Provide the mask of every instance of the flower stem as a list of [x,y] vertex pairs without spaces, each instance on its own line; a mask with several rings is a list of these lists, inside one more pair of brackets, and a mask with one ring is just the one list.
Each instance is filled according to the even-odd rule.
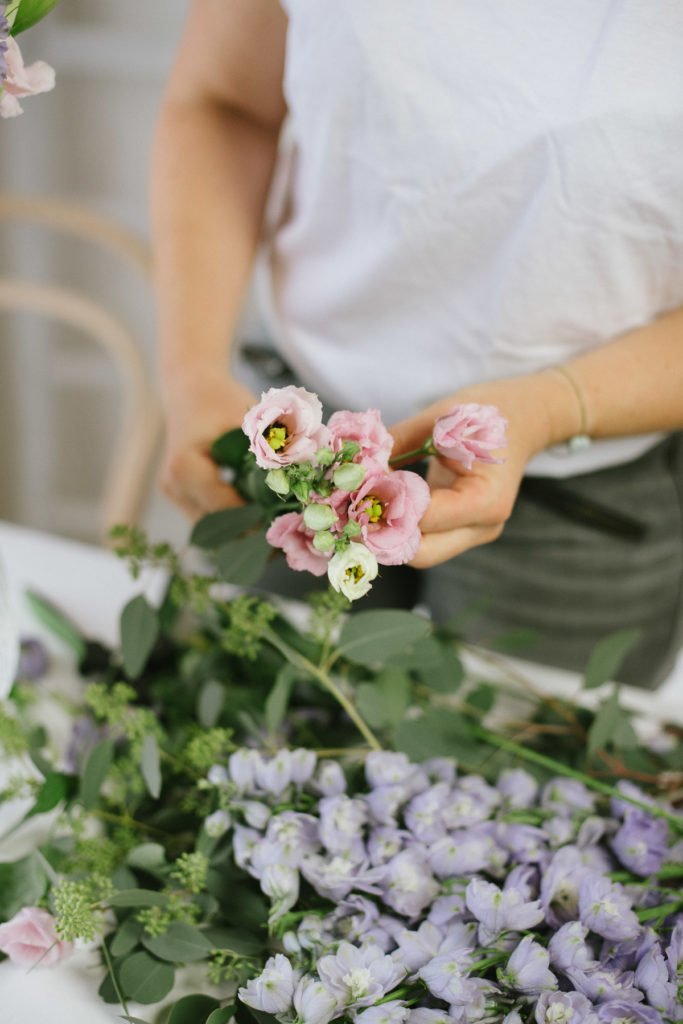
[[407,460],[417,461],[421,457],[435,454],[436,451],[433,445],[431,437],[425,441],[421,447],[395,456],[388,461],[391,466]]
[[517,755],[522,758],[546,768],[555,773],[576,779],[582,782],[589,788],[602,794],[633,805],[644,811],[649,815],[665,819],[679,832],[683,832],[683,817],[675,814],[655,805],[651,805],[630,796],[612,786],[595,779],[584,773],[506,738],[491,733],[474,723],[470,726],[472,733],[484,742]]
[[353,704],[327,673],[293,648],[268,628],[263,634],[263,638],[274,647],[293,665],[299,668],[307,674],[313,676],[328,693],[337,701],[347,714],[368,744],[374,750],[382,750],[381,744]]

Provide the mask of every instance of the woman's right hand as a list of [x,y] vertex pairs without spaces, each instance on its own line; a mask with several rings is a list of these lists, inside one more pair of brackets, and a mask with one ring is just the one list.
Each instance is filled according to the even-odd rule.
[[213,441],[226,431],[241,425],[245,413],[256,401],[249,389],[225,374],[210,374],[192,377],[189,373],[176,383],[165,387],[164,400],[166,427],[166,439],[160,478],[161,489],[193,521],[210,512],[243,504],[243,500],[235,489],[221,480],[219,467],[211,460],[210,449]]

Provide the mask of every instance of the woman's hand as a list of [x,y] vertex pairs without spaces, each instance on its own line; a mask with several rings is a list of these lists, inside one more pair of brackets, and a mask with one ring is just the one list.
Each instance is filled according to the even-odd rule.
[[241,425],[245,413],[255,400],[249,390],[226,374],[192,375],[188,373],[175,384],[166,386],[164,397],[167,433],[160,480],[163,491],[193,520],[218,509],[240,505],[244,502],[235,489],[221,480],[219,467],[211,459],[210,448],[213,441],[224,432]]
[[427,478],[432,494],[431,502],[421,522],[422,540],[416,556],[410,564],[417,568],[427,568],[445,561],[473,547],[488,543],[499,537],[512,511],[526,465],[536,453],[578,431],[580,413],[571,390],[558,374],[545,372],[528,376],[491,382],[464,389],[438,402],[392,428],[395,442],[392,458],[417,448],[430,436],[435,420],[459,403],[472,402],[496,406],[508,423],[507,431],[508,447],[495,454],[506,460],[501,464],[476,463],[469,472],[459,463],[437,456],[432,458]]

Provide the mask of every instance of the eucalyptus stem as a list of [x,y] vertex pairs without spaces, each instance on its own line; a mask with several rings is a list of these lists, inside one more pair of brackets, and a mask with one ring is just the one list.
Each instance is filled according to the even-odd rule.
[[103,940],[101,946],[103,954],[112,983],[117,997],[124,1011],[126,1018],[130,1020],[131,1018],[126,999],[119,985],[115,975],[109,951],[105,940]]
[[315,678],[320,684],[340,705],[357,728],[372,750],[382,750],[381,744],[353,704],[327,673],[289,645],[270,629],[266,629],[263,634],[263,638],[274,647],[292,664]]
[[637,807],[651,816],[666,819],[678,832],[683,832],[683,817],[658,806],[649,804],[628,795],[608,784],[602,782],[580,771],[506,738],[490,732],[472,722],[471,729],[472,733],[484,742],[514,754],[521,758],[544,767],[557,774],[576,779],[582,782],[589,788],[602,794]]

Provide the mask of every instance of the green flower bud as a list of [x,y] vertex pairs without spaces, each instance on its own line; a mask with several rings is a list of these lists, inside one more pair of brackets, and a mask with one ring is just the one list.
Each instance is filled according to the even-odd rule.
[[267,474],[265,480],[266,485],[274,492],[284,497],[288,495],[290,491],[290,486],[286,471],[283,469],[279,468],[270,470]]
[[328,531],[319,531],[314,535],[312,542],[313,546],[319,551],[325,553],[336,547],[336,539],[334,535]]
[[353,520],[349,520],[344,528],[343,533],[345,537],[351,538],[360,535],[361,531],[361,527],[357,522]]
[[303,516],[305,524],[308,528],[316,532],[327,530],[337,521],[338,515],[329,505],[320,503],[314,503],[307,506],[304,511]]
[[326,447],[322,447],[315,453],[315,461],[320,466],[329,466],[334,462],[335,454],[331,448]]
[[341,490],[349,492],[356,490],[361,484],[365,478],[366,472],[365,468],[361,465],[356,463],[345,463],[337,468],[333,474],[333,479],[335,486]]
[[341,453],[341,457],[343,462],[351,461],[361,450],[361,445],[357,442],[348,440],[343,442]]

